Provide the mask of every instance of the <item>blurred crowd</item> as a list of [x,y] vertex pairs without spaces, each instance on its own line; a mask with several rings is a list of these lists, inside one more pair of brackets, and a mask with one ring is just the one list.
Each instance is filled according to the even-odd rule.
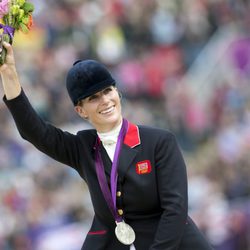
[[[65,84],[65,75],[75,60],[89,58],[98,59],[107,65],[112,72],[123,95],[124,116],[136,123],[161,127],[173,131],[176,135],[187,164],[189,187],[189,206],[190,216],[194,219],[216,250],[250,250],[250,154],[250,47],[250,4],[248,0],[103,0],[33,0],[35,7],[33,28],[28,35],[16,33],[14,44],[17,67],[23,87],[32,104],[42,118],[63,129],[74,133],[78,130],[88,128],[89,124],[79,118],[75,112],[66,91]],[[92,212],[88,194],[85,185],[75,171],[48,158],[19,137],[9,112],[2,101],[0,110],[0,250],[79,250],[89,225]],[[198,58],[200,67],[205,74],[208,67],[207,58],[201,56],[207,46],[211,46],[214,55],[218,55],[220,51],[211,45],[211,40],[226,28],[235,35],[223,48],[223,58],[218,65],[214,64],[209,81],[199,83],[199,91],[193,92],[194,83],[187,80],[187,76]],[[220,65],[225,66],[222,74],[217,70]]]

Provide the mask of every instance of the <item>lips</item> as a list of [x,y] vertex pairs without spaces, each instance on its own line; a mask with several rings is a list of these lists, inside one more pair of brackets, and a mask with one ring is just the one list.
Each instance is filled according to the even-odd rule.
[[114,111],[115,107],[116,106],[112,106],[107,108],[106,109],[99,112],[101,114],[109,114]]

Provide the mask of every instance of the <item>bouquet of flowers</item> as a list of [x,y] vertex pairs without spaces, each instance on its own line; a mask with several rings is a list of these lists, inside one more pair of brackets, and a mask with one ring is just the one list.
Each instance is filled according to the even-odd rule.
[[30,29],[33,23],[32,17],[32,13],[34,10],[34,6],[32,3],[28,2],[25,0],[0,0],[0,18],[1,20],[0,25],[0,29],[2,29],[1,40],[1,45],[2,49],[0,53],[0,65],[2,65],[5,61],[6,54],[6,50],[2,45],[2,41],[5,41],[12,44],[13,40],[15,31],[21,30],[22,32],[27,33]]

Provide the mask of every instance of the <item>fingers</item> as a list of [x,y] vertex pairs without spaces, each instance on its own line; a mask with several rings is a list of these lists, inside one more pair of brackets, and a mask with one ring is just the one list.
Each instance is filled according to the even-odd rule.
[[13,50],[11,44],[4,41],[3,40],[3,45],[7,51],[7,52],[8,55],[12,55],[13,54]]
[[[15,64],[14,55],[14,53],[13,48],[11,44],[5,41],[2,41],[1,44],[0,48],[1,58],[1,65],[11,65]],[[1,51],[4,49],[6,51]]]

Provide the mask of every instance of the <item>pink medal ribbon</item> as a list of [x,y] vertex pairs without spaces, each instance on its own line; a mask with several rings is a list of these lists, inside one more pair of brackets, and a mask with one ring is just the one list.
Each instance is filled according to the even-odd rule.
[[115,234],[117,238],[122,244],[129,245],[133,244],[135,240],[135,233],[132,227],[124,221],[122,216],[117,213],[116,200],[117,185],[118,173],[117,171],[120,152],[128,127],[128,121],[124,119],[120,130],[116,146],[115,151],[114,157],[112,165],[110,181],[110,190],[109,188],[105,174],[103,162],[101,157],[100,148],[100,141],[99,137],[97,138],[95,147],[96,147],[95,161],[96,171],[98,179],[99,184],[104,197],[113,216],[115,220],[116,224],[115,230]]
[[117,171],[119,158],[121,147],[123,143],[124,138],[127,132],[128,126],[128,121],[124,118],[123,121],[121,129],[119,133],[117,142],[115,150],[114,157],[112,165],[110,181],[110,190],[109,188],[105,174],[103,162],[101,157],[100,148],[100,141],[99,137],[97,138],[95,148],[96,148],[95,161],[96,171],[98,179],[99,184],[104,197],[112,214],[115,219],[116,222],[120,222],[122,221],[122,217],[118,215],[116,205],[116,199],[117,183],[118,175]]

